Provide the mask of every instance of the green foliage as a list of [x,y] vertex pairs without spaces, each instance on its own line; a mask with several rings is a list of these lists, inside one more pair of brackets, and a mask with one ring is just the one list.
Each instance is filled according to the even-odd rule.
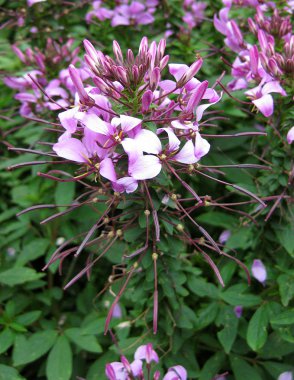
[[[254,279],[249,287],[244,271],[234,262],[212,251],[212,256],[225,282],[224,289],[219,285],[215,276],[199,252],[187,247],[176,227],[180,221],[195,240],[203,236],[187,222],[171,218],[162,222],[162,239],[158,245],[159,255],[157,263],[159,299],[158,335],[152,333],[154,274],[151,248],[146,251],[140,265],[119,302],[122,312],[121,318],[113,318],[110,325],[117,342],[117,347],[108,335],[104,337],[104,324],[109,307],[123,284],[128,261],[125,257],[145,244],[146,218],[141,209],[136,226],[127,229],[103,258],[92,268],[90,281],[83,277],[65,292],[64,287],[83,267],[86,261],[96,257],[104,246],[100,241],[82,251],[79,257],[69,256],[63,263],[61,276],[56,263],[47,270],[42,270],[58,246],[58,238],[71,239],[70,248],[81,241],[74,237],[89,230],[106,209],[104,196],[97,194],[102,203],[93,204],[76,210],[41,226],[39,222],[62,210],[80,195],[80,184],[58,183],[37,177],[40,166],[24,167],[14,171],[5,170],[8,166],[35,160],[34,154],[9,152],[6,146],[33,147],[47,135],[40,123],[17,117],[18,102],[13,99],[14,92],[0,83],[0,105],[5,114],[1,121],[2,139],[0,165],[0,221],[1,225],[0,238],[0,380],[69,380],[81,377],[90,380],[103,380],[105,364],[118,359],[121,352],[130,359],[139,344],[153,343],[161,358],[162,371],[175,363],[185,366],[191,379],[210,380],[217,374],[227,372],[229,380],[276,380],[281,372],[293,370],[294,344],[294,255],[293,212],[286,198],[282,198],[268,223],[263,222],[269,210],[256,210],[256,205],[241,204],[242,215],[211,204],[195,213],[195,218],[216,241],[223,229],[230,229],[231,235],[223,251],[242,261],[250,268],[254,259],[260,258],[267,268],[268,278],[264,287]],[[216,49],[222,47],[222,38],[214,29],[212,23],[206,21],[189,35],[181,32],[180,1],[162,1],[154,25],[135,28],[122,27],[112,29],[109,22],[87,25],[83,18],[89,5],[74,8],[69,16],[62,13],[64,5],[52,0],[37,5],[27,10],[27,18],[24,28],[1,29],[0,71],[13,76],[25,70],[10,49],[10,43],[16,42],[21,45],[44,47],[46,37],[75,37],[78,44],[85,36],[106,53],[110,54],[113,39],[117,39],[123,48],[137,48],[143,34],[158,41],[164,34],[166,22],[170,23],[173,34],[168,40],[168,48],[173,62],[192,63],[197,51],[208,48],[206,42],[213,42]],[[272,122],[267,126],[268,138],[215,139],[209,156],[203,161],[208,165],[267,162],[272,169],[268,171],[236,169],[210,174],[221,180],[226,173],[227,180],[262,196],[276,196],[269,201],[270,207],[281,193],[291,196],[290,174],[293,169],[293,157],[290,147],[285,145],[285,136],[293,121],[293,112],[285,99],[285,105],[279,104]],[[226,134],[254,130],[256,122],[264,126],[267,122],[259,115],[254,117],[225,95],[220,109],[229,120],[217,122],[219,133]],[[248,199],[234,188],[210,181],[194,173],[187,179],[192,187],[225,203],[227,198],[237,203]],[[200,80],[208,78],[211,86],[224,68],[218,53],[207,60],[199,75]],[[16,218],[16,213],[37,204],[57,204],[55,209],[39,209]],[[117,210],[136,209],[136,200],[126,201],[122,199],[117,204]],[[221,2],[208,1],[207,17],[212,17]],[[242,305],[244,310],[239,320],[234,313],[234,307]],[[162,200],[154,190],[154,206],[158,210]],[[161,176],[157,182],[166,186],[172,179]],[[29,33],[30,26],[37,26],[40,32],[36,36]],[[8,9],[17,10],[20,2],[11,1]],[[182,194],[186,191],[175,183],[175,193]],[[177,205],[170,199],[166,207],[175,210]],[[57,121],[57,113],[48,115],[52,123]],[[1,1],[1,7],[8,6],[8,1]],[[231,79],[227,71],[224,84]],[[256,223],[244,215],[255,216]],[[104,227],[95,232],[98,238]],[[129,220],[125,217],[122,226]]]

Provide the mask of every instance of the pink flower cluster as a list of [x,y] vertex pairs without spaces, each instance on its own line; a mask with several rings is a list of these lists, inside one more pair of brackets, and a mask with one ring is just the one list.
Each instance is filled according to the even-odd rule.
[[[249,89],[245,93],[259,111],[266,117],[270,117],[274,111],[274,101],[271,93],[278,93],[283,96],[286,96],[286,92],[283,87],[287,86],[293,76],[294,70],[294,37],[289,16],[281,17],[275,6],[274,2],[260,5],[258,0],[238,1],[223,0],[225,7],[220,11],[218,16],[214,15],[214,24],[216,29],[225,36],[225,43],[237,56],[232,66],[232,75],[235,79],[228,85],[231,90],[237,90],[246,89],[251,83],[257,87]],[[244,35],[235,20],[229,18],[229,13],[233,4],[240,6],[252,7],[257,11],[253,19],[249,17],[248,22],[249,28],[257,40],[255,46],[245,41]],[[266,12],[271,13],[271,16],[266,16]]]
[[[139,380],[151,379],[151,362],[159,363],[159,359],[157,353],[154,351],[151,343],[140,346],[136,351],[134,357],[134,361],[130,364],[124,355],[121,358],[121,362],[114,362],[106,365],[106,369],[105,371],[106,375],[109,380],[126,380],[130,379]],[[178,365],[168,369],[168,372],[164,376],[162,380],[187,380],[187,372],[184,367]],[[159,371],[155,371],[152,378],[154,380],[159,380],[161,375]],[[146,379],[143,372],[143,362],[147,363],[146,364],[146,368],[148,373]]]
[[[79,60],[77,56],[80,48],[72,49],[74,40],[70,39],[64,44],[60,41],[54,41],[48,37],[44,53],[35,47],[34,50],[27,48],[24,53],[14,44],[12,49],[25,66],[34,68],[28,71],[25,75],[16,77],[8,76],[4,77],[4,83],[9,87],[18,91],[14,98],[21,101],[20,114],[25,117],[31,117],[47,109],[52,110],[59,110],[69,106],[75,93],[75,88],[69,74],[68,69],[63,69],[59,71],[58,67],[64,65],[64,62],[75,63]],[[81,76],[85,79],[89,78],[89,73],[83,69],[78,69]],[[55,73],[52,74],[55,68]],[[55,76],[57,71],[57,78]]]
[[133,25],[146,25],[154,22],[154,13],[158,4],[158,0],[150,0],[134,1],[124,0],[116,1],[117,5],[112,9],[108,8],[104,6],[103,1],[99,0],[93,2],[92,7],[94,8],[86,14],[86,21],[89,23],[96,19],[100,21],[111,20],[111,26],[114,27],[122,25]]
[[[173,167],[184,168],[197,162],[210,151],[210,143],[200,135],[203,115],[207,108],[219,101],[220,97],[213,88],[208,88],[208,81],[200,81],[194,77],[203,64],[202,58],[189,66],[182,64],[169,64],[169,71],[174,80],[162,80],[161,75],[169,60],[168,56],[164,54],[166,42],[162,39],[158,45],[154,42],[149,45],[146,36],[141,42],[137,56],[129,49],[124,58],[118,42],[114,41],[113,48],[115,59],[105,56],[101,51],[97,51],[89,41],[84,42],[86,53],[85,58],[95,86],[84,86],[79,71],[71,64],[68,72],[77,91],[75,106],[59,114],[60,123],[64,127],[64,131],[53,149],[58,156],[82,165],[82,172],[85,177],[94,173],[96,178],[102,177],[110,181],[113,189],[117,192],[132,192],[136,190],[139,182],[157,177],[164,170],[175,174]],[[201,105],[202,100],[207,101]]]
[[207,5],[206,3],[193,0],[184,0],[183,3],[183,9],[185,13],[182,19],[187,25],[189,30],[191,30],[202,22],[204,18],[204,10],[206,9]]

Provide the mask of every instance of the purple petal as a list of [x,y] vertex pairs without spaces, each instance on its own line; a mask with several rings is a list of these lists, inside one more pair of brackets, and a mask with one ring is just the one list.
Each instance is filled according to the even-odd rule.
[[210,148],[210,145],[207,140],[203,139],[198,131],[197,133],[196,131],[195,144],[195,157],[197,158],[197,162],[198,161],[209,152]]
[[76,131],[78,121],[77,121],[74,116],[78,111],[78,107],[74,107],[67,110],[58,114],[58,117],[62,125],[68,132],[73,133]]
[[268,94],[266,94],[259,98],[252,101],[254,104],[265,117],[268,117],[272,115],[274,110],[274,105],[272,96]]
[[112,183],[113,189],[118,192],[122,192],[131,193],[135,191],[138,187],[138,183],[134,178],[130,177],[123,177]]
[[121,128],[124,132],[128,132],[142,123],[142,120],[134,117],[123,115],[120,116],[121,124]]
[[23,102],[27,102],[36,103],[37,101],[37,99],[35,95],[30,93],[19,93],[15,95],[14,98],[18,100]]
[[176,82],[175,82],[171,80],[164,80],[160,82],[159,83],[159,87],[163,90],[168,92],[172,91],[176,89]]
[[94,132],[99,133],[106,136],[110,134],[111,133],[109,124],[103,121],[101,118],[94,114],[84,113],[85,112],[81,112],[76,116],[78,120],[79,120],[88,128]]
[[117,13],[112,19],[111,24],[112,28],[113,27],[120,25],[130,25],[130,21],[127,17],[118,15]]
[[196,163],[198,160],[195,156],[195,149],[192,140],[188,140],[183,147],[180,151],[180,152],[176,154],[173,158],[176,161],[181,163],[190,164]]
[[169,368],[168,373],[164,376],[163,380],[187,380],[187,372],[185,368],[182,366],[179,365]]
[[218,240],[220,240],[218,241],[222,244],[226,243],[226,242],[229,238],[231,235],[231,231],[229,230],[224,230],[220,235]]
[[286,372],[284,372],[279,375],[278,380],[293,380],[293,376],[292,372],[288,371]]
[[234,308],[234,312],[237,318],[241,318],[243,310],[243,308],[240,304],[240,306],[237,306]]
[[129,138],[125,138],[121,143],[125,152],[127,153],[129,160],[129,165],[132,165],[139,157],[143,156],[143,152],[142,151],[138,146],[138,145],[134,139]]
[[267,277],[267,272],[265,267],[261,260],[257,259],[255,259],[251,268],[252,273],[253,277],[259,281],[259,282],[264,283]]
[[137,180],[141,180],[150,179],[155,177],[160,173],[162,166],[162,165],[158,157],[151,155],[144,155],[146,156],[139,157],[133,164],[129,165],[129,172],[132,177]]
[[171,128],[160,128],[157,130],[157,134],[159,134],[163,132],[166,132],[168,135],[168,141],[169,139],[168,146],[168,150],[169,152],[173,152],[177,150],[178,149],[180,145],[180,141],[172,130]]
[[116,174],[112,160],[109,158],[105,158],[105,159],[101,161],[100,166],[100,171],[99,169],[101,176],[102,176],[107,179],[114,182],[115,180],[116,182]]
[[118,302],[117,305],[116,303],[113,309],[112,318],[120,318],[122,317],[122,313],[121,308]]
[[142,372],[142,366],[143,364],[141,360],[137,359],[138,360],[134,360],[131,364],[131,369],[134,376],[139,376]]
[[75,138],[69,138],[58,142],[58,143],[54,144],[53,149],[59,157],[62,157],[72,161],[80,162],[81,163],[88,162],[87,157],[88,157],[88,153],[85,147],[81,141]]
[[174,76],[175,77],[178,82],[182,77],[188,70],[189,68],[187,65],[183,64],[169,64],[169,70],[170,74]]
[[148,130],[141,130],[135,137],[134,139],[139,149],[143,151],[144,152],[154,154],[159,154],[162,150],[161,142],[160,141],[156,134]]
[[285,90],[281,87],[278,81],[272,81],[265,84],[262,89],[262,94],[264,94],[265,95],[273,92],[278,93],[284,96],[286,95],[286,94]]
[[294,140],[294,126],[288,131],[287,136],[287,140],[288,144],[292,144],[292,143]]

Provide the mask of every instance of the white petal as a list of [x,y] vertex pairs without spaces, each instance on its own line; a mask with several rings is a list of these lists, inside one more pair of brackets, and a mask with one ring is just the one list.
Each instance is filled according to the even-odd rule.
[[129,166],[129,172],[132,177],[137,180],[141,180],[150,179],[155,177],[160,173],[162,166],[162,165],[158,157],[151,155],[146,155],[141,157],[140,157],[137,161]]

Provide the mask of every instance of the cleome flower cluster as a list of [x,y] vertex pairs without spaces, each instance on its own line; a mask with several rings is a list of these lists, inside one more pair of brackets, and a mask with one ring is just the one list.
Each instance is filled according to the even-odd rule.
[[204,123],[202,119],[205,112],[210,106],[220,101],[221,97],[214,89],[208,87],[208,81],[199,81],[195,76],[204,62],[201,58],[195,61],[190,67],[183,64],[169,64],[169,69],[172,79],[162,80],[162,73],[169,61],[169,56],[165,55],[165,40],[161,40],[157,45],[154,41],[149,45],[146,36],[141,41],[137,57],[130,49],[124,58],[118,42],[114,41],[113,45],[114,59],[104,55],[101,51],[97,51],[89,41],[84,42],[86,52],[85,61],[90,71],[94,86],[90,85],[84,86],[79,71],[71,64],[69,68],[69,74],[77,92],[75,106],[59,113],[59,119],[64,131],[52,148],[58,156],[82,165],[81,175],[88,176],[93,174],[109,181],[114,191],[131,193],[137,189],[139,181],[151,179],[159,176],[162,170],[173,171],[172,166],[186,167],[197,162],[209,152],[210,145],[200,132]]
[[[137,380],[151,379],[151,370],[152,362],[159,363],[159,358],[157,354],[153,349],[152,343],[138,347],[134,355],[134,361],[130,364],[125,356],[121,356],[121,362],[113,362],[106,365],[105,374],[109,380],[120,380],[139,379]],[[187,371],[183,366],[177,365],[168,369],[168,371],[161,380],[187,380]],[[159,380],[161,376],[159,371],[155,371],[152,377],[153,380]],[[146,365],[147,377],[145,377],[144,373],[143,362]]]
[[[278,11],[274,2],[263,4],[257,0],[239,1],[229,1],[223,0],[224,8],[222,8],[218,15],[214,15],[214,25],[216,29],[226,37],[224,41],[228,48],[237,54],[233,64],[231,73],[234,78],[229,84],[229,88],[234,91],[250,88],[245,93],[256,108],[266,117],[270,117],[274,111],[274,101],[271,93],[277,93],[283,96],[288,95],[286,91],[288,86],[291,88],[293,82],[294,64],[294,38],[289,12],[293,11],[293,4],[289,1],[285,11],[287,15],[281,15],[281,11]],[[229,17],[231,11],[234,6],[254,8],[255,13],[254,17],[244,20],[243,24],[248,24],[247,32],[241,30],[236,20]],[[244,39],[245,34],[251,39],[255,40],[254,44],[248,42]],[[252,84],[256,86],[251,88]]]

